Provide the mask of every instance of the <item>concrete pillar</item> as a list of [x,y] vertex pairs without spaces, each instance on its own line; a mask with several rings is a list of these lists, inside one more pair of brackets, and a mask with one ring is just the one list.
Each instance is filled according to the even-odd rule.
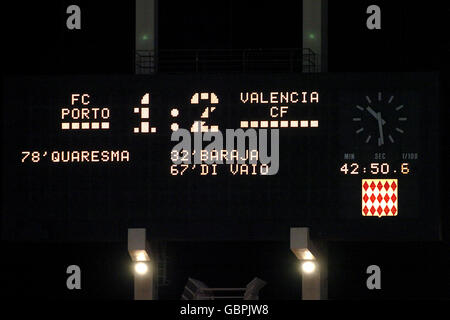
[[316,264],[316,269],[313,273],[309,274],[306,273],[302,273],[302,300],[322,300],[321,293],[320,265]]
[[149,262],[144,262],[148,268],[148,272],[145,274],[140,274],[134,273],[134,300],[156,300],[156,295],[154,283],[154,271],[152,267]]
[[[149,245],[146,239],[146,229],[142,228],[133,228],[128,230],[128,252],[133,262],[134,284],[134,300],[154,300],[157,298],[156,285],[156,263],[150,251]],[[135,268],[136,264],[144,264],[147,268],[147,272],[143,273],[138,273]]]
[[[156,68],[157,46],[157,0],[136,0],[136,20],[135,43],[135,50],[137,54],[151,53],[155,58],[152,62],[154,67],[152,68],[151,72],[154,72]],[[136,69],[136,73],[140,73],[138,66]]]
[[303,0],[303,48],[309,48],[318,55],[318,72],[327,72],[328,68],[328,0]]
[[301,271],[302,275],[302,300],[326,300],[328,295],[327,280],[327,268],[326,249],[324,245],[320,243],[313,243],[310,238],[309,233],[309,228],[291,228],[290,233],[290,246],[291,250],[297,257],[300,263],[300,269],[303,262],[308,261],[315,263],[316,268],[314,272],[308,273]]

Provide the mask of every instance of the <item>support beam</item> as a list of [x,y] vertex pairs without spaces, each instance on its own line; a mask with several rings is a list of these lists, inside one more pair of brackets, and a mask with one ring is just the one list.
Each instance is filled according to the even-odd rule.
[[156,265],[152,258],[152,255],[150,251],[149,245],[146,239],[146,229],[142,228],[133,228],[128,230],[128,251],[132,261],[133,261],[134,283],[134,300],[152,300],[156,299],[156,284],[154,280],[155,274],[155,267]]
[[327,72],[328,66],[328,0],[303,0],[303,48],[308,48],[318,55],[317,64],[318,62],[318,72]]
[[138,274],[135,270],[134,275],[134,300],[156,300],[155,288],[153,271],[154,271],[150,262],[138,262],[141,263],[146,263],[148,270],[145,274]]
[[321,291],[321,269],[320,265],[316,262],[316,269],[313,273],[308,273],[302,272],[302,300],[322,300]]
[[137,74],[142,73],[151,73],[156,71],[157,43],[157,0],[136,0],[136,21],[135,40],[136,62],[135,70]]
[[[291,228],[290,233],[290,246],[291,250],[297,257],[300,263],[300,271],[302,274],[302,300],[323,300],[327,299],[327,269],[326,252],[324,246],[317,246],[317,244],[313,244],[309,235],[309,228]],[[314,264],[315,270],[308,272],[302,269],[304,262],[308,262]]]

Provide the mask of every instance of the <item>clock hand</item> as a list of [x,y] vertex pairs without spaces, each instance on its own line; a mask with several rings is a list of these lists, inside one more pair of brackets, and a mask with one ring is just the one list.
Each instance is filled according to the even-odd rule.
[[[370,107],[370,106],[365,109],[374,117],[378,120],[378,116],[376,112]],[[382,125],[383,125],[387,122],[383,119],[381,119],[382,121]]]
[[379,137],[378,141],[378,145],[380,146],[384,144],[384,139],[382,125],[383,127],[381,115],[380,111],[377,115],[378,124],[380,137]]

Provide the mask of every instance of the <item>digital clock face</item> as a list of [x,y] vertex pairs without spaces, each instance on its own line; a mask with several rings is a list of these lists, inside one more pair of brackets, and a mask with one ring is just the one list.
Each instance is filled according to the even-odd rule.
[[2,169],[5,189],[3,236],[11,240],[119,240],[130,225],[149,228],[153,238],[199,240],[284,240],[292,226],[309,226],[315,236],[328,239],[357,240],[408,240],[435,239],[439,238],[438,158],[436,77],[432,74],[374,74],[267,75],[166,75],[130,77],[27,77],[5,79],[3,108],[4,162]]

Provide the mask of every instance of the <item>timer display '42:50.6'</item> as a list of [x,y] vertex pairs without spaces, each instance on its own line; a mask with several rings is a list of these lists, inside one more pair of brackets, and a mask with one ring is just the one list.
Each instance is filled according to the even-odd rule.
[[363,173],[367,173],[375,175],[385,175],[394,173],[400,173],[405,175],[410,174],[410,168],[409,163],[403,163],[397,168],[388,164],[390,163],[371,163],[367,166],[362,166],[357,163],[345,163],[341,166],[340,171],[344,174],[357,175]]

